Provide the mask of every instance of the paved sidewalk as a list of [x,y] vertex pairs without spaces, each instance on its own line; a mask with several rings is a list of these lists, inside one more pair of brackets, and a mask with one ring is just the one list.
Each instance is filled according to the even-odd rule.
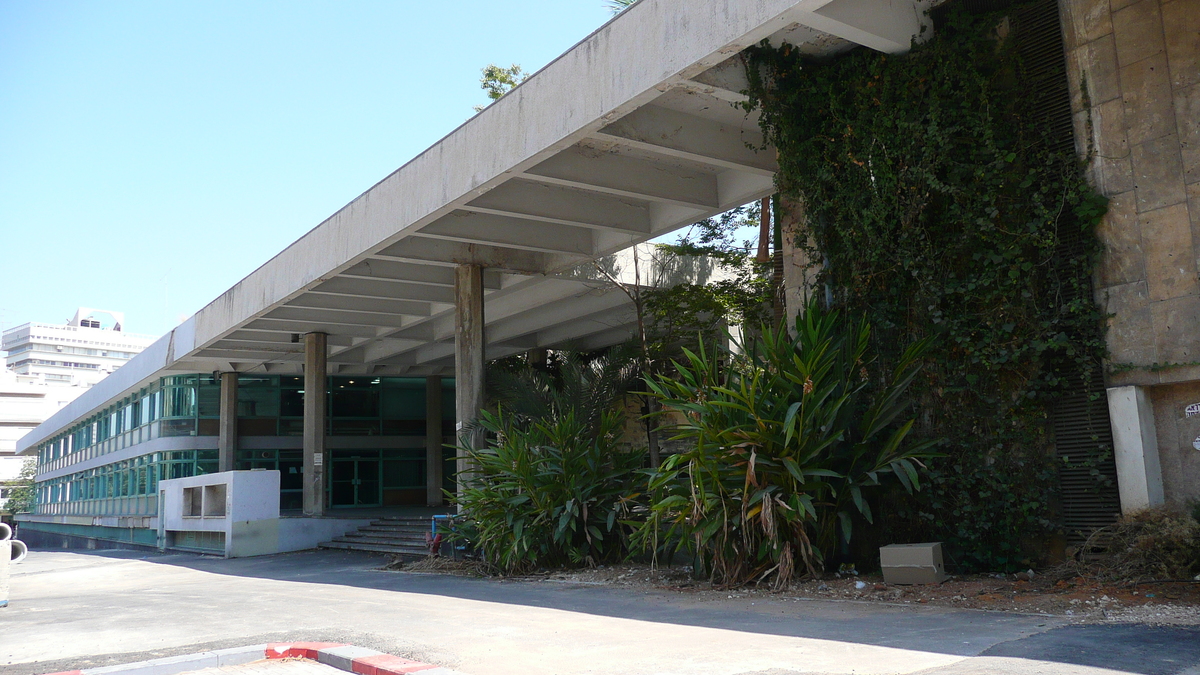
[[248,644],[302,640],[349,643],[477,675],[619,673],[623,675],[680,673],[782,675],[805,673],[972,673],[995,672],[1066,674],[1132,673],[1176,675],[1200,665],[1200,629],[1135,626],[1073,626],[1060,618],[927,607],[784,600],[705,601],[677,592],[641,592],[609,587],[498,581],[378,571],[383,558],[347,552],[318,551],[228,561],[189,555],[146,555],[129,552],[35,552],[13,572],[10,608],[0,611],[0,669],[7,675],[25,675],[107,665]]

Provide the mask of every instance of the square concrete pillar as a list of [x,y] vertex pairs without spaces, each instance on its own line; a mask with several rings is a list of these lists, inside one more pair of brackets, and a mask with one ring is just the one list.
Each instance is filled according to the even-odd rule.
[[236,372],[220,373],[219,432],[218,448],[219,472],[225,472],[234,470],[238,445],[237,430],[237,398],[238,376]]
[[[485,440],[481,430],[466,431],[466,425],[478,418],[484,404],[484,317],[482,267],[475,265],[460,265],[455,268],[455,352],[456,436],[460,446],[480,448]],[[471,477],[474,467],[465,459],[459,459],[456,479],[460,495],[465,480]]]
[[442,395],[442,382],[440,376],[426,377],[425,395],[426,399],[426,427],[425,431],[426,451],[426,478],[427,506],[442,506],[444,502],[442,488],[443,479]]
[[1122,513],[1126,514],[1162,504],[1164,497],[1153,408],[1143,388],[1135,386],[1108,388],[1107,393],[1113,437],[1115,460]]
[[325,505],[326,432],[327,366],[327,335],[323,333],[309,333],[304,336],[304,376],[303,461],[303,488],[302,497],[303,511],[306,515],[323,516]]

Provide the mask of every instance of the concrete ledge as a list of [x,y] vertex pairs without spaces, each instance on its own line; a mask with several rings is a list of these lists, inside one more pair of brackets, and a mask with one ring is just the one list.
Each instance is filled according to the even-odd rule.
[[332,666],[353,673],[353,661],[357,658],[376,655],[380,652],[360,647],[347,645],[340,647],[335,647],[318,651],[317,658],[318,662]]
[[151,660],[129,664],[125,664],[62,672],[55,675],[172,675],[205,668],[242,664],[265,659],[267,645],[261,644],[252,646],[225,649]]

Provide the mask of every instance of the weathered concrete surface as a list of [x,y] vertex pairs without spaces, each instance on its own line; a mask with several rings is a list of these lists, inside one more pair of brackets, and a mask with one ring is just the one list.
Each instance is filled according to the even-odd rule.
[[136,558],[130,553],[91,554],[35,551],[13,578],[13,605],[0,613],[0,670],[21,675],[131,661],[238,645],[298,639],[346,642],[481,675],[517,673],[867,673],[950,672],[1085,673],[1180,673],[1200,662],[1200,630],[1115,626],[1070,626],[1050,617],[855,603],[735,600],[712,602],[673,592],[638,592],[608,587],[495,581],[375,571],[383,558],[325,550],[231,561],[179,555]]
[[326,394],[327,378],[327,334],[319,332],[304,334],[304,383],[306,395],[303,400],[303,471],[304,475],[302,500],[305,515],[320,516],[325,510],[326,437],[327,398]]
[[1193,446],[1198,437],[1185,432],[1183,409],[1200,398],[1200,336],[1194,328],[1200,318],[1200,203],[1194,196],[1200,193],[1200,132],[1200,0],[1060,0],[1078,148],[1092,185],[1110,199],[1109,211],[1097,232],[1106,249],[1096,274],[1097,299],[1109,315],[1107,337],[1110,363],[1123,366],[1109,374],[1109,386],[1148,386],[1163,469],[1165,500],[1182,505],[1200,494],[1200,455]]

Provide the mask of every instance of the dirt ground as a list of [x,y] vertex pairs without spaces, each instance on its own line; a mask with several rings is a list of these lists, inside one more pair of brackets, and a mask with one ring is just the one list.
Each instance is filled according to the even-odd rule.
[[714,589],[708,582],[692,580],[690,568],[681,567],[652,569],[648,565],[625,564],[592,569],[549,572],[531,577],[551,581],[650,587],[718,597],[782,597],[906,604],[918,603],[964,608],[1072,616],[1088,622],[1132,622],[1168,625],[1200,625],[1200,582],[1190,582],[1129,585],[1102,583],[1084,578],[1054,581],[1047,575],[1035,575],[1029,580],[1018,579],[1013,575],[982,575],[954,576],[940,584],[902,586],[885,584],[881,575],[875,574],[799,582],[782,591],[751,587],[732,590]]
[[[953,576],[942,584],[901,586],[885,584],[881,575],[873,574],[797,582],[785,590],[773,591],[768,588],[719,589],[704,581],[693,580],[689,567],[661,567],[654,569],[645,564],[628,563],[588,569],[547,571],[519,578],[528,582],[594,584],[690,593],[699,598],[778,598],[935,605],[940,606],[1073,617],[1082,623],[1141,623],[1155,625],[1200,625],[1200,582],[1123,584],[1103,583],[1085,578],[1057,579],[1047,574],[1035,574],[1027,580],[1009,574]],[[428,571],[457,572],[453,568],[417,563]]]

